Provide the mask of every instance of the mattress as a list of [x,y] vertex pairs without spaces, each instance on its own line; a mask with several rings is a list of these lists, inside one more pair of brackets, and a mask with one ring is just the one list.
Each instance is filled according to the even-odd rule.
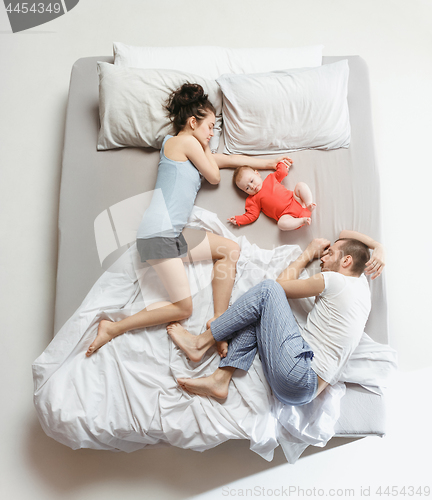
[[[113,229],[113,239],[116,248],[101,262],[95,235],[95,220],[109,208],[135,196],[151,191],[155,185],[159,152],[152,149],[127,148],[105,151],[96,151],[99,126],[97,61],[113,62],[113,57],[89,57],[78,60],[73,66],[69,93],[63,154],[59,216],[59,241],[55,317],[55,334],[72,315],[94,284],[110,266],[130,247],[130,243],[124,245]],[[329,151],[307,150],[290,153],[294,163],[284,184],[291,190],[299,180],[306,182],[314,194],[317,205],[312,224],[297,231],[279,232],[275,221],[263,215],[253,224],[241,228],[229,227],[235,236],[245,236],[249,242],[263,249],[273,249],[282,245],[298,245],[303,249],[314,237],[324,237],[334,241],[342,229],[358,230],[380,241],[381,231],[379,175],[375,160],[368,73],[365,61],[357,56],[342,57],[323,57],[323,65],[347,58],[350,71],[348,95],[351,129],[351,143],[349,148]],[[385,430],[385,406],[383,397],[372,393],[355,384],[348,384],[346,393],[341,402],[341,414],[336,427],[336,436],[384,435]],[[221,170],[221,182],[216,187],[204,181],[195,205],[216,213],[221,221],[244,212],[245,195],[231,185],[232,170]],[[375,341],[385,344],[388,340],[385,274],[370,283],[372,298],[372,309],[365,331]]]

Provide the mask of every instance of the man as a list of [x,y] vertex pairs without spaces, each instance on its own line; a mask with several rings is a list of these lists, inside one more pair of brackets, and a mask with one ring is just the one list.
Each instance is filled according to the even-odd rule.
[[[275,396],[284,404],[297,405],[306,404],[316,397],[327,385],[336,383],[345,364],[360,340],[370,311],[370,294],[367,281],[362,272],[373,275],[372,280],[380,275],[384,266],[384,252],[382,246],[371,238],[353,231],[342,231],[340,239],[331,246],[329,241],[324,239],[313,240],[302,254],[278,277],[277,282],[266,280],[255,286],[241,297],[221,316],[213,321],[207,331],[198,336],[192,335],[177,323],[168,326],[167,330],[172,339],[192,361],[199,361],[207,350],[217,342],[231,340],[227,354],[220,352],[222,359],[218,368],[211,376],[197,379],[178,379],[179,385],[188,392],[222,399],[227,397],[229,384],[235,369],[249,370],[258,349],[266,378]],[[300,298],[316,296],[315,305],[309,314],[304,330],[301,334],[286,298]],[[321,261],[321,272],[307,279],[298,280],[300,274],[310,262],[319,257]],[[371,258],[368,249],[374,249]]]

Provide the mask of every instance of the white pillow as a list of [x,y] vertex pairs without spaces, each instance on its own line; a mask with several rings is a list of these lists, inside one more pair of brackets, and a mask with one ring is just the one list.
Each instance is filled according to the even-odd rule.
[[233,49],[213,46],[169,47],[137,47],[115,42],[113,48],[116,66],[123,66],[145,68],[171,69],[193,73],[209,79],[215,79],[225,73],[255,73],[306,67],[316,67],[321,66],[323,45],[294,48],[237,48]]
[[261,74],[243,75],[226,74],[216,79],[223,93],[223,117],[225,153],[257,155],[278,152],[287,152],[305,149],[327,149],[348,148],[350,141],[350,127],[347,97],[349,70],[347,59],[312,69],[301,69]]
[[171,70],[143,69],[122,67],[104,62],[98,62],[97,66],[99,77],[99,97],[100,129],[98,138],[97,149],[102,150],[131,146],[136,147],[152,147],[160,150],[164,136],[173,133],[172,126],[164,105],[171,92],[177,89],[185,82],[196,83],[200,84],[216,109],[216,123],[213,137],[210,142],[210,147],[213,152],[217,150],[221,128],[222,94],[215,80],[208,80],[196,75]]

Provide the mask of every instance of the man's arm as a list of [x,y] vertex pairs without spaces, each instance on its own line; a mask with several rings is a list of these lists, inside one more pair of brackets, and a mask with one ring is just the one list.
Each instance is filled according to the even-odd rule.
[[325,286],[324,279],[322,273],[319,273],[307,279],[295,280],[280,281],[279,278],[277,281],[283,288],[287,298],[296,299],[300,298],[313,297],[318,295],[324,290]]
[[330,245],[330,241],[323,239],[314,239],[308,246],[304,252],[279,275],[277,281],[283,288],[288,298],[300,298],[316,296],[320,294],[324,289],[325,284],[324,279],[321,273],[315,275],[308,279],[302,280],[298,279],[301,273],[310,262],[320,257]]
[[366,263],[365,274],[368,275],[374,274],[371,278],[373,280],[379,276],[382,272],[384,268],[385,264],[385,252],[384,248],[382,244],[374,240],[370,237],[356,231],[348,230],[344,230],[340,232],[339,238],[349,238],[358,240],[365,244],[369,248],[373,250],[372,255],[368,262]]

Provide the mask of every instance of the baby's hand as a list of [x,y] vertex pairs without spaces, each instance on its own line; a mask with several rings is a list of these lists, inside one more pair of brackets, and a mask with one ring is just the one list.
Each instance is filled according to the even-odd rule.
[[283,163],[286,167],[286,171],[288,175],[290,168],[291,164],[290,164],[285,161],[280,162],[278,163]]
[[293,163],[293,160],[290,158],[286,156],[283,156],[281,157],[269,160],[269,168],[275,169],[276,170],[278,163],[283,162],[287,165],[287,169],[289,170]]
[[236,226],[237,226],[237,223],[235,217],[230,217],[232,218],[228,218],[227,221]]

